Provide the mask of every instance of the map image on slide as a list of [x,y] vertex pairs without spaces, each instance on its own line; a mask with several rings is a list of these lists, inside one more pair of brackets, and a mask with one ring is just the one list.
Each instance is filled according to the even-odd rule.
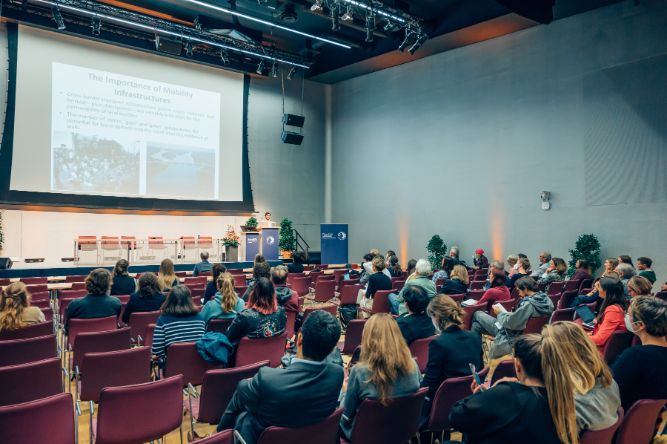
[[217,199],[215,182],[216,168],[216,152],[212,150],[176,146],[159,143],[148,142],[146,150],[146,194],[151,195],[171,196],[183,198],[206,199]]
[[88,135],[58,131],[54,131],[52,137],[52,191],[104,194],[137,194],[139,190],[140,171],[139,164],[139,144],[135,141],[124,141]]

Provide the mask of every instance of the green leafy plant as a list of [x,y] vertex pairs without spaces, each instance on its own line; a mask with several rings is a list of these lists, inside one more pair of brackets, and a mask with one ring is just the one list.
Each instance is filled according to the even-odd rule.
[[248,218],[245,224],[246,227],[250,229],[256,229],[258,225],[258,223],[257,219],[253,216],[249,217],[251,218]]
[[239,245],[240,238],[232,225],[227,225],[227,230],[225,235],[222,240],[225,247],[238,247]]
[[442,260],[446,253],[447,247],[444,241],[440,236],[436,234],[429,241],[426,248],[428,252],[428,259],[430,263],[433,270],[436,270],[440,268]]
[[592,275],[601,266],[600,249],[600,244],[598,238],[593,234],[582,234],[577,239],[574,249],[569,250],[570,257],[568,273],[571,277],[575,273],[577,260],[583,259],[587,261],[591,269]]
[[294,235],[294,231],[292,227],[292,221],[284,217],[280,224],[279,239],[279,249],[282,251],[287,251],[292,252],[296,247],[296,240]]

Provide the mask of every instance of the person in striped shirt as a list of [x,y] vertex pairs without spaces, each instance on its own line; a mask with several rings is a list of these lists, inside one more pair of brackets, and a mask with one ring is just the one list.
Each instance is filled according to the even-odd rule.
[[180,342],[195,342],[201,338],[205,332],[206,324],[193,302],[188,286],[180,285],[174,287],[168,295],[165,302],[161,308],[162,313],[156,323],[151,352],[159,361],[163,362],[165,357],[166,351],[169,345]]

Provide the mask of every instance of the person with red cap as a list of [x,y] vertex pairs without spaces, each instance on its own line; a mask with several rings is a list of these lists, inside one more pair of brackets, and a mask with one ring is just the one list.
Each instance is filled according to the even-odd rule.
[[484,255],[484,250],[482,249],[476,249],[475,252],[474,258],[473,260],[475,268],[479,269],[484,268],[488,268],[489,264],[488,258]]

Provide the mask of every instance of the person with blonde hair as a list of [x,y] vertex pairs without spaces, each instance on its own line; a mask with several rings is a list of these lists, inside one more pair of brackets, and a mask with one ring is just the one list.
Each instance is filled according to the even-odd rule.
[[514,275],[517,271],[515,267],[519,259],[518,255],[512,254],[507,257],[505,261],[509,269],[508,276],[510,277]]
[[467,294],[469,282],[469,275],[467,269],[461,265],[455,265],[450,274],[450,279],[446,280],[440,288],[438,293],[447,295],[458,294]]
[[633,297],[644,296],[650,296],[652,289],[652,284],[649,279],[638,275],[632,277],[628,280],[627,287],[627,291],[629,296]]
[[239,298],[234,288],[234,280],[232,274],[228,272],[224,272],[218,276],[216,283],[218,290],[213,299],[207,302],[202,309],[201,316],[207,324],[212,319],[231,319],[237,316],[245,307],[245,303],[243,299]]
[[341,431],[349,439],[354,426],[355,418],[358,408],[364,399],[371,399],[378,400],[381,404],[387,405],[389,398],[405,396],[415,393],[419,389],[420,381],[420,374],[418,366],[412,357],[409,349],[395,320],[387,313],[374,314],[366,323],[362,335],[360,360],[351,370],[342,406],[344,410],[340,425]]
[[31,296],[26,286],[23,282],[16,282],[9,285],[2,290],[0,297],[0,331],[7,330],[16,330],[31,324],[45,322],[45,316],[38,307],[30,306]]
[[166,258],[161,261],[158,273],[158,282],[160,287],[162,291],[171,290],[173,286],[178,285],[179,280],[175,273],[173,260]]

